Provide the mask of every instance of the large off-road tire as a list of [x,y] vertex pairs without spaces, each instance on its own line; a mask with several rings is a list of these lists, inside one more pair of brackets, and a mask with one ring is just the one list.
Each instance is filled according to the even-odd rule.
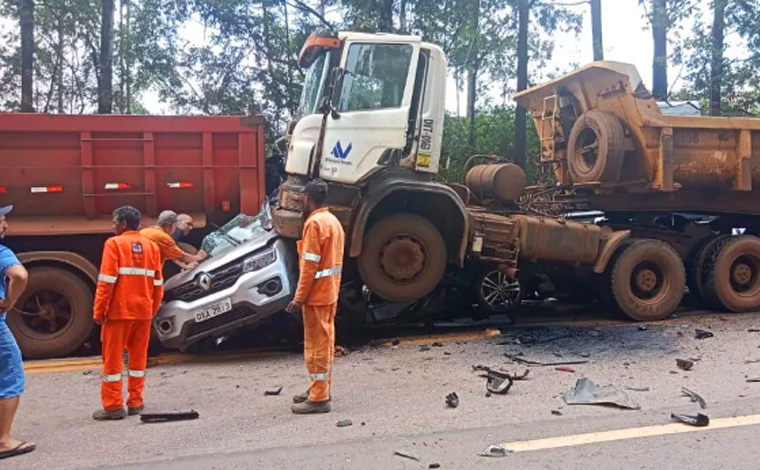
[[30,268],[27,288],[17,302],[14,309],[8,313],[7,322],[16,339],[25,358],[38,359],[64,356],[73,352],[83,344],[91,334],[94,324],[92,319],[93,293],[89,285],[75,274],[63,269],[48,267]]
[[358,267],[362,280],[373,293],[388,301],[403,302],[417,299],[429,293],[436,287],[443,277],[447,261],[446,245],[440,232],[431,222],[418,214],[404,213],[388,217],[375,223],[365,235],[362,251],[358,261]]
[[736,312],[746,312],[760,310],[760,238],[753,236],[733,236],[724,238],[714,244],[706,255],[703,268],[704,292],[705,298],[714,309]]
[[643,239],[623,246],[608,268],[605,278],[608,283],[609,294],[619,312],[634,320],[643,321],[654,321],[666,318],[677,308],[683,296],[686,279],[683,263],[677,252],[668,244],[657,240]]
[[607,182],[618,182],[624,158],[625,146],[625,136],[622,124],[614,115],[593,109],[588,111],[579,117],[574,124],[568,137],[567,154],[568,165],[571,178],[576,183]]
[[731,235],[716,235],[704,239],[697,244],[689,253],[685,261],[685,265],[687,280],[687,285],[691,299],[695,305],[701,308],[709,308],[709,305],[705,298],[704,291],[704,284],[702,276],[705,260],[709,251],[718,243]]
[[525,296],[525,290],[518,278],[511,278],[497,269],[494,265],[490,267],[484,267],[478,275],[476,283],[476,297],[479,305],[489,312],[496,313],[507,313],[514,310],[520,306]]

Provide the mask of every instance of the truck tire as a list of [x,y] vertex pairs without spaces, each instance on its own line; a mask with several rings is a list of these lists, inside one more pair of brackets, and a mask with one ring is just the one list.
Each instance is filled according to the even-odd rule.
[[685,265],[687,280],[687,285],[690,295],[696,307],[701,308],[710,308],[705,298],[704,291],[704,282],[703,278],[704,262],[708,253],[712,248],[716,244],[731,235],[715,235],[707,238],[699,242],[686,257]]
[[567,156],[569,171],[573,182],[578,183],[604,182],[608,183],[617,182],[619,178],[624,158],[625,146],[625,136],[622,124],[614,115],[593,109],[580,116],[574,124],[568,137]]
[[619,254],[609,268],[607,279],[609,291],[617,309],[629,318],[639,321],[653,321],[667,318],[678,306],[683,296],[686,279],[683,263],[677,252],[668,244],[660,241],[645,239],[636,241],[620,248]]
[[478,304],[486,310],[493,313],[506,313],[512,311],[520,306],[525,296],[525,291],[519,279],[509,277],[493,266],[483,268],[478,276],[476,284],[476,295]]
[[13,310],[9,312],[7,322],[16,339],[25,358],[38,359],[64,356],[73,352],[83,344],[91,334],[94,324],[92,319],[93,293],[88,284],[76,275],[66,270],[52,267],[30,268],[28,285]]
[[421,298],[431,292],[439,283],[443,277],[447,261],[446,245],[440,232],[431,222],[418,214],[404,213],[387,217],[374,224],[366,234],[358,263],[359,272],[363,281],[372,292],[385,300],[395,302],[406,302]]
[[706,256],[703,269],[704,279],[704,294],[707,301],[715,309],[736,312],[747,312],[760,310],[760,239],[753,236],[733,236],[723,238],[712,246]]

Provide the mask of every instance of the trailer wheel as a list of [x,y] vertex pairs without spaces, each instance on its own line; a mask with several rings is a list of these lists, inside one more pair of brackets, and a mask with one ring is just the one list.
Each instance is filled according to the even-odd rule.
[[403,302],[415,300],[431,292],[438,284],[443,276],[447,261],[445,242],[441,234],[431,222],[416,214],[405,213],[388,217],[377,222],[366,234],[362,251],[358,261],[358,267],[362,280],[373,293],[388,301]]
[[650,321],[665,319],[677,308],[683,296],[685,284],[685,273],[682,261],[677,252],[668,244],[655,240],[639,240],[623,247],[610,268],[608,277],[610,293],[619,311],[633,320]]
[[494,267],[492,267],[482,270],[478,277],[476,285],[476,293],[478,302],[480,306],[489,311],[495,313],[506,313],[511,311],[520,306],[525,296],[525,291],[518,278],[511,278]]
[[62,269],[47,267],[29,269],[29,281],[26,289],[13,309],[9,313],[7,320],[8,325],[15,337],[24,356],[33,359],[57,357],[68,355],[81,346],[88,339],[94,324],[92,319],[93,293],[88,284],[71,272]]
[[685,261],[685,265],[687,280],[687,285],[690,294],[695,304],[701,307],[707,307],[707,303],[704,293],[704,282],[703,277],[704,263],[707,255],[714,246],[722,240],[731,235],[717,235],[706,238],[698,243],[687,256]]
[[715,308],[736,312],[746,312],[760,310],[760,239],[753,236],[740,236],[736,237],[726,237],[713,245],[706,256],[703,269],[704,279],[704,292],[706,300]]
[[602,182],[615,182],[619,179],[624,157],[625,147],[625,136],[622,124],[614,115],[596,110],[589,110],[576,120],[568,138],[567,157],[570,174],[573,182],[579,183]]

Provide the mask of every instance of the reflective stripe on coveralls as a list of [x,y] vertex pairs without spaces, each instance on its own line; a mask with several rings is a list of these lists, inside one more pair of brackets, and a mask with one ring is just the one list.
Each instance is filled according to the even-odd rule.
[[315,279],[319,279],[325,277],[331,276],[332,275],[341,274],[343,268],[339,267],[335,267],[333,268],[326,269],[319,271],[318,270],[315,274]]
[[112,375],[102,375],[101,377],[103,382],[121,382],[122,378],[122,374],[114,374]]
[[321,256],[313,253],[304,253],[302,256],[303,259],[307,261],[312,261],[317,263],[321,260]]
[[141,378],[145,377],[147,371],[143,370],[130,370],[132,369],[128,370],[128,376],[131,377]]

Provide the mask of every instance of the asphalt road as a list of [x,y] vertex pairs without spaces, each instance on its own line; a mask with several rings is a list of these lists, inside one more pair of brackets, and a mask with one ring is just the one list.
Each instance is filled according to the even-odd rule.
[[[307,387],[307,375],[300,354],[280,353],[186,363],[162,364],[149,370],[146,398],[148,410],[196,409],[201,413],[197,421],[142,425],[137,418],[101,424],[90,419],[91,412],[99,406],[99,370],[31,368],[14,435],[38,442],[37,452],[0,463],[0,468],[26,469],[131,468],[180,469],[390,469],[423,469],[436,462],[443,468],[600,469],[698,469],[755,468],[760,452],[755,440],[760,427],[760,383],[747,383],[748,378],[760,377],[760,333],[747,331],[759,327],[756,315],[706,315],[676,318],[640,329],[638,324],[581,324],[503,328],[499,337],[471,333],[443,338],[416,338],[394,347],[388,344],[361,348],[335,362],[332,414],[300,417],[290,414],[290,397]],[[583,376],[599,384],[650,390],[625,392],[640,404],[641,410],[625,410],[611,407],[565,404],[561,395]],[[485,380],[472,372],[472,365],[480,364],[522,373],[526,366],[511,362],[504,353],[534,362],[589,361],[570,366],[575,372],[557,371],[554,366],[531,366],[528,380],[516,382],[507,395],[486,396]],[[712,424],[704,429],[671,422],[670,412],[708,414]],[[705,411],[681,395],[682,386],[698,392],[708,402]],[[497,459],[477,455],[493,444],[515,451]],[[696,363],[690,372],[676,368],[675,358],[693,358]],[[449,392],[457,392],[461,403],[457,409],[447,408],[444,398]],[[694,338],[695,327],[712,331],[715,337],[699,340]],[[265,389],[283,385],[281,396],[264,396]],[[395,455],[395,450],[414,455],[419,462]],[[349,418],[354,425],[340,428],[335,423]]]

